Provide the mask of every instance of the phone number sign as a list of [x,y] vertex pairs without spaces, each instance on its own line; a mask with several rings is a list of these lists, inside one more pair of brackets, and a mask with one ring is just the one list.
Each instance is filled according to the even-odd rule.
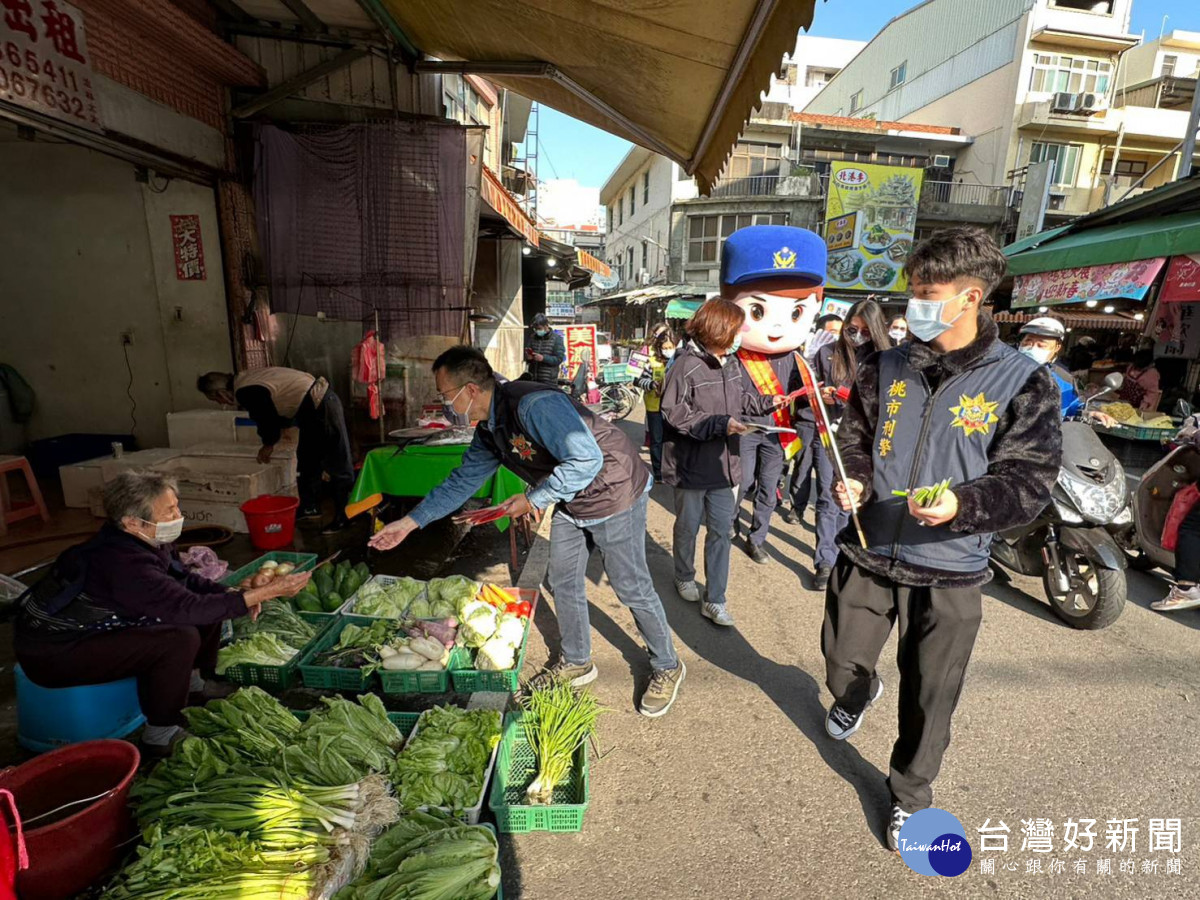
[[73,124],[98,130],[102,127],[86,45],[83,14],[64,0],[0,0],[0,99]]

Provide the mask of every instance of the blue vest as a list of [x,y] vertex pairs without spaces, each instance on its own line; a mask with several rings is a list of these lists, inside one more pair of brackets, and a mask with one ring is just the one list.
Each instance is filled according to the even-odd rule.
[[936,392],[932,393],[923,374],[909,365],[910,344],[882,352],[879,358],[879,411],[873,450],[873,500],[860,515],[871,553],[921,567],[951,572],[977,572],[987,566],[992,536],[954,532],[948,526],[922,527],[907,511],[906,498],[892,496],[894,490],[911,490],[950,479],[950,488],[987,474],[989,449],[1009,405],[1038,367],[1036,362],[998,340],[974,366],[958,374],[945,373]]
[[1069,416],[1078,415],[1084,407],[1084,401],[1079,397],[1076,385],[1070,374],[1058,366],[1050,364],[1049,369],[1060,390],[1061,398],[1061,412],[1064,419]]

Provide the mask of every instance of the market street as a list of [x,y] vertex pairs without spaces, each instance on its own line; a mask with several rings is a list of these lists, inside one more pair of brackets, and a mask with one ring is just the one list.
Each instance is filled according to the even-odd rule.
[[[737,629],[718,629],[674,593],[671,578],[670,488],[655,486],[649,515],[648,560],[689,671],[677,706],[662,720],[648,720],[635,713],[631,664],[640,687],[649,675],[630,617],[617,601],[593,556],[590,568],[594,658],[601,674],[592,687],[610,712],[601,721],[586,828],[580,835],[514,835],[503,859],[505,882],[524,898],[697,897],[908,897],[950,891],[956,896],[1043,897],[1194,897],[1200,894],[1200,862],[1193,834],[1200,825],[1200,773],[1182,749],[1195,746],[1200,719],[1200,682],[1194,665],[1200,614],[1161,615],[1146,608],[1167,589],[1156,576],[1130,572],[1130,603],[1115,625],[1097,632],[1073,631],[1053,617],[1041,596],[1041,582],[1028,579],[985,587],[984,621],[954,725],[953,740],[935,787],[935,803],[960,818],[976,855],[970,869],[950,884],[916,875],[881,846],[889,796],[883,783],[896,727],[895,637],[885,649],[880,670],[887,691],[849,743],[837,743],[825,736],[823,720],[829,701],[819,644],[822,598],[804,587],[812,545],[811,512],[802,527],[773,520],[770,565],[758,566],[738,549],[733,554],[729,597]],[[1181,874],[1166,874],[1168,853],[1146,853],[1149,818],[1182,818]],[[1049,818],[1054,824],[1053,853],[1021,852],[1021,819]],[[1096,847],[1090,852],[1060,852],[1066,819],[1096,818]],[[1136,851],[1122,855],[1105,850],[1105,821],[1139,818]],[[1009,826],[1009,852],[980,855],[977,830],[988,820]],[[545,640],[556,641],[554,620],[544,608],[536,619],[543,638],[529,651],[530,668],[546,659]],[[995,858],[995,875],[981,875],[979,860]],[[1111,859],[1112,875],[1096,875],[1097,860]],[[641,432],[635,415],[621,425],[634,437]],[[1135,860],[1137,872],[1121,874],[1120,859]],[[1141,861],[1157,859],[1157,874],[1143,873]],[[1050,874],[1055,859],[1065,862],[1064,874]],[[1087,860],[1087,874],[1074,874],[1077,860]],[[1041,874],[1025,874],[1030,861],[1040,864]]]

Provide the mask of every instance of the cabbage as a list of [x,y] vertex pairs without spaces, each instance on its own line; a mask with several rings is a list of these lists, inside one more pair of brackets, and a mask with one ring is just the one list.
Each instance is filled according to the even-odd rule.
[[470,616],[461,624],[459,633],[467,647],[480,647],[496,632],[498,615],[495,609],[483,603],[482,608],[475,609]]
[[410,604],[406,612],[406,616],[410,618],[419,618],[423,619],[434,618],[431,611],[431,606],[429,600],[424,597],[419,597]]
[[524,639],[525,623],[520,617],[506,613],[500,616],[496,630],[492,636],[491,640],[503,640],[515,648],[519,647]]
[[493,637],[480,647],[477,654],[475,664],[476,669],[482,671],[501,671],[513,668],[516,663],[516,647],[502,638]]
[[496,608],[484,601],[478,600],[474,600],[462,606],[457,615],[460,621],[465,621],[481,610],[493,611]]

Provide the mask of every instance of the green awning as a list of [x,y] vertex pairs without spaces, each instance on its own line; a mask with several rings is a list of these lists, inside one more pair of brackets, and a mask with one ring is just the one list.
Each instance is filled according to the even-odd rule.
[[1117,263],[1200,252],[1200,212],[1186,212],[1061,234],[1064,229],[1053,229],[1009,246],[1005,251],[1009,258],[1009,271],[1013,276]]
[[690,300],[674,299],[668,302],[665,312],[665,318],[672,319],[689,319],[698,311],[700,307],[705,301],[701,300]]

